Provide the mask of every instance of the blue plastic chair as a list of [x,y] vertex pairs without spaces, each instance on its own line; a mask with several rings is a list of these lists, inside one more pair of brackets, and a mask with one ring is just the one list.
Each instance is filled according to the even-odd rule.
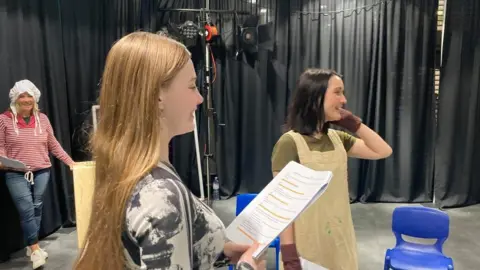
[[[392,220],[392,230],[396,238],[396,246],[392,249],[387,249],[385,257],[384,270],[408,270],[412,269],[431,270],[453,270],[453,260],[443,254],[442,247],[449,234],[449,216],[445,213],[436,209],[425,207],[399,207],[394,210]],[[406,235],[412,237],[427,239],[437,239],[436,243],[431,245],[406,242],[401,235]]]
[[[236,216],[238,216],[245,208],[257,195],[258,194],[254,194],[248,193],[250,194],[240,194],[237,196],[236,207]],[[280,244],[280,240],[278,237],[270,244],[269,248],[275,248],[276,260],[276,270],[279,270],[279,262]],[[229,268],[230,270],[234,270],[234,266],[230,265]]]

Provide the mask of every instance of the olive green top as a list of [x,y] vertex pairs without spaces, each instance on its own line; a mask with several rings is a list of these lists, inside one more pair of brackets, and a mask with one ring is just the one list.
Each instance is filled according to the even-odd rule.
[[[295,161],[300,163],[296,145],[293,139],[290,135],[284,134],[280,138],[275,145],[273,150],[271,159],[272,163],[272,171],[277,172],[281,171],[290,161]],[[316,151],[325,152],[334,150],[334,146],[332,142],[328,136],[323,135],[319,138],[311,137],[313,136],[302,135],[311,151]],[[343,143],[344,149],[348,152],[354,144],[357,138],[343,131],[335,130],[339,136]]]

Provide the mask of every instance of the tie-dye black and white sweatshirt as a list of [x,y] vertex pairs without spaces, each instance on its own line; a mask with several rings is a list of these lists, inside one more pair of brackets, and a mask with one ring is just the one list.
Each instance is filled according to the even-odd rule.
[[173,167],[162,163],[138,183],[134,189],[130,199],[127,203],[125,222],[122,238],[128,263],[127,269],[200,269],[212,269],[217,257],[222,253],[225,241],[224,226],[222,222],[215,214],[211,208],[206,205],[193,195],[180,180]]

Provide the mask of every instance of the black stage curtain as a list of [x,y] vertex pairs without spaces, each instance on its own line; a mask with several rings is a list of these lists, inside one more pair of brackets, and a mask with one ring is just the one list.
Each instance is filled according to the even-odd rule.
[[[211,1],[211,8],[247,11],[259,14],[264,20],[273,22],[275,46],[273,52],[261,49],[253,68],[245,56],[240,62],[230,58],[218,62],[218,72],[221,78],[215,85],[215,96],[220,104],[216,107],[222,113],[225,123],[217,137],[220,179],[223,187],[230,193],[259,191],[271,180],[270,157],[273,146],[280,135],[286,112],[286,105],[300,73],[307,67],[333,68],[344,75],[349,109],[363,118],[364,122],[375,130],[391,144],[394,150],[393,157],[379,161],[367,161],[351,160],[349,171],[351,201],[423,202],[432,200],[434,117],[434,99],[433,80],[436,15],[437,1],[374,1],[370,0],[318,1],[256,1],[256,5],[243,1],[219,1]],[[241,24],[244,17],[240,16],[237,21]]]
[[[106,56],[114,42],[126,34],[139,30],[155,32],[169,21],[176,22],[194,19],[196,15],[177,12],[157,12],[161,8],[200,8],[201,0],[166,0],[152,1],[142,0],[102,1],[89,0],[85,1],[60,1],[62,18],[63,38],[65,54],[65,67],[68,87],[67,92],[72,93],[69,97],[69,111],[72,116],[71,125],[76,128],[72,137],[75,156],[79,159],[89,159],[89,155],[86,149],[87,141],[91,126],[91,106],[95,104],[98,96],[99,86]],[[197,194],[199,190],[198,185],[198,176],[196,176],[195,155],[193,145],[193,134],[188,134],[174,139],[171,145],[172,162],[177,168],[179,173],[190,188]]]
[[[33,1],[9,1],[0,1],[0,70],[0,110],[7,109],[9,104],[8,93],[16,81],[27,78],[36,84],[42,92],[40,107],[49,117],[58,139],[67,152],[72,154],[75,161],[89,160],[86,144],[90,130],[91,106],[95,104],[106,54],[114,42],[125,34],[138,30],[154,31],[171,17],[184,18],[184,15],[161,14],[156,11],[158,7],[190,8],[199,6],[200,0],[120,1],[97,1],[93,0],[79,1],[55,0]],[[41,237],[47,236],[63,225],[75,225],[75,215],[72,176],[68,168],[52,157],[53,165],[51,183],[45,195]],[[4,182],[4,176],[0,173],[0,191],[1,215],[6,222],[0,222],[0,261],[7,259],[10,253],[24,247],[17,213]]]
[[[225,53],[214,51],[216,62],[216,80],[213,86],[213,95],[215,111],[217,116],[216,127],[216,151],[215,159],[219,178],[223,193],[233,195],[239,192],[258,192],[272,179],[270,160],[270,156],[274,142],[278,139],[280,128],[284,120],[288,95],[287,77],[287,71],[281,63],[275,60],[272,51],[260,50],[255,61],[247,55],[242,55],[239,61],[235,56],[237,45],[235,25],[242,25],[247,16],[241,15],[224,14],[216,16],[215,20],[221,30],[224,42],[229,51]],[[210,8],[221,10],[234,10],[248,12],[256,14],[259,10],[239,1],[223,1],[210,1]],[[274,18],[274,11],[270,11],[262,16],[263,20],[267,17]],[[270,1],[270,7],[275,5],[274,1]],[[278,23],[285,23],[279,19]]]
[[449,1],[447,5],[444,38],[444,49],[441,73],[440,96],[438,128],[438,134],[436,148],[435,177],[435,197],[437,205],[441,207],[457,207],[480,203],[480,174],[477,167],[480,159],[480,102],[480,2],[476,0],[464,0],[462,1]]
[[[393,146],[395,153],[389,160],[375,162],[353,161],[350,165],[351,196],[353,201],[430,201],[432,196],[433,150],[433,62],[436,0],[400,0],[396,1],[350,0],[339,1],[257,0],[255,5],[242,1],[210,0],[210,7],[217,9],[235,9],[261,15],[261,23],[269,21],[273,23],[273,39],[276,44],[271,51],[261,48],[255,60],[244,54],[239,61],[234,59],[235,32],[232,28],[233,22],[243,23],[245,16],[220,15],[216,19],[225,30],[222,34],[230,51],[212,49],[216,58],[216,78],[213,89],[213,98],[216,115],[214,138],[216,168],[224,193],[258,192],[271,180],[270,161],[271,150],[279,137],[286,113],[286,107],[298,76],[307,67],[334,68],[345,75],[349,108],[383,136]],[[8,92],[15,81],[29,77],[43,92],[41,107],[49,116],[60,142],[76,161],[89,160],[89,155],[85,150],[91,106],[96,103],[99,84],[106,54],[113,43],[122,36],[135,30],[158,31],[160,26],[170,21],[179,23],[188,19],[195,20],[195,13],[157,12],[157,8],[200,8],[205,4],[202,0],[68,1],[64,0],[24,1],[10,1],[0,4],[0,46],[0,87],[1,91],[0,106],[6,109]],[[42,235],[47,235],[63,224],[75,224],[71,172],[57,160],[53,160],[54,167],[51,184],[46,195]],[[193,134],[188,134],[174,139],[172,146],[172,161],[186,183],[195,194],[200,195],[196,167]],[[0,257],[22,247],[18,217],[2,180],[0,188],[4,221],[1,226]],[[201,153],[205,144],[205,109],[203,105],[198,114]],[[202,60],[195,60],[202,86]],[[328,17],[317,13],[330,12]],[[348,10],[333,14],[337,10]]]

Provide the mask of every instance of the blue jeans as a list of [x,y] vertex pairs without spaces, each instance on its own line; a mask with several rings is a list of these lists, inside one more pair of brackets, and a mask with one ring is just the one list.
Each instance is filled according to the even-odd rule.
[[50,176],[50,169],[45,169],[34,172],[34,185],[31,185],[24,177],[25,173],[14,172],[10,171],[5,173],[6,184],[15,205],[18,211],[26,245],[30,246],[38,243],[38,233],[40,228],[43,204],[43,198]]

